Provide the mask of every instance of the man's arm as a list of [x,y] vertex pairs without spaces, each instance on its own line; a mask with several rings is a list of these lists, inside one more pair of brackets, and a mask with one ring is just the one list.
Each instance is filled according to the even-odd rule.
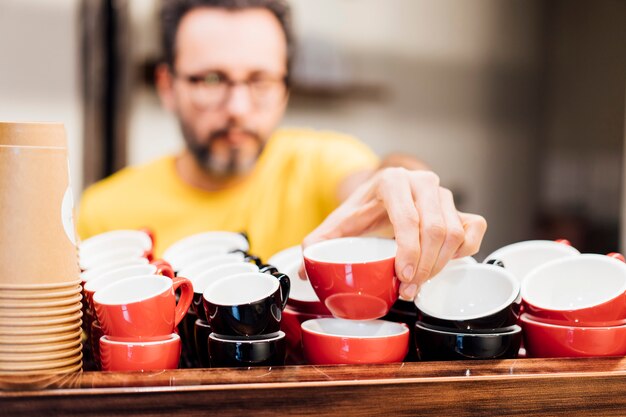
[[384,159],[377,170],[356,172],[341,182],[338,191],[342,204],[327,217],[321,225],[305,238],[303,246],[327,239],[391,231],[398,244],[395,267],[397,276],[401,281],[400,292],[405,299],[413,299],[422,283],[441,270],[450,259],[472,255],[478,251],[487,226],[485,219],[478,215],[456,211],[452,193],[439,185],[439,177],[418,160],[407,156],[393,155]]

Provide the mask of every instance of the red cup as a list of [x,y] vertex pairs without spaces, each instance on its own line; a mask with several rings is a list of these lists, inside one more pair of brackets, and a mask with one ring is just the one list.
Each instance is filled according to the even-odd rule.
[[322,315],[299,311],[291,308],[288,306],[283,311],[281,323],[281,330],[286,334],[287,352],[287,363],[292,364],[303,364],[304,360],[302,348],[302,335],[301,324],[308,320],[322,318],[333,318],[329,313]]
[[[187,313],[193,298],[193,286],[188,279],[180,277],[172,279],[158,275],[145,275],[125,279],[106,286],[94,294],[93,299],[97,317],[105,334],[117,340],[149,340],[174,333],[175,328]],[[175,291],[181,289],[180,299],[177,305]]]
[[178,334],[173,333],[160,340],[144,342],[138,341],[116,341],[107,336],[100,337],[100,358],[103,371],[153,371],[169,369],[176,369],[180,360],[181,350],[181,340]]
[[605,356],[626,356],[626,325],[589,327],[569,325],[559,325],[542,322],[537,318],[533,318],[527,314],[522,314],[520,322],[523,329],[524,345],[528,357],[548,358],[553,357],[582,357]]
[[395,275],[394,263],[397,246],[395,240],[366,237],[354,237],[326,240],[312,245],[304,249],[303,255],[307,275],[317,295],[334,316],[345,319],[368,320],[385,316],[398,297],[399,282]]
[[330,318],[307,320],[301,326],[304,355],[309,364],[366,364],[402,362],[408,352],[409,336],[409,329],[406,324],[380,320],[362,321],[353,321]]
[[540,319],[564,321],[579,326],[594,326],[626,319],[626,264],[612,257],[595,254],[584,254],[577,256],[558,259],[536,268],[527,275],[522,283],[521,290],[524,306],[524,311]]

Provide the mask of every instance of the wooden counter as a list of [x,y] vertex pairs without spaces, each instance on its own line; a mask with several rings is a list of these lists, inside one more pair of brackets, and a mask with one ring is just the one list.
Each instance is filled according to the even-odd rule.
[[351,366],[304,366],[246,369],[199,369],[166,371],[151,373],[109,373],[89,372],[70,376],[42,379],[33,387],[15,379],[0,377],[0,415],[14,417],[20,415],[73,415],[90,416],[111,415],[162,416],[183,415],[187,416],[225,414],[234,415],[319,414],[392,415],[543,415],[626,415],[626,358],[594,358],[590,359],[519,359],[495,361],[406,363],[402,364]]

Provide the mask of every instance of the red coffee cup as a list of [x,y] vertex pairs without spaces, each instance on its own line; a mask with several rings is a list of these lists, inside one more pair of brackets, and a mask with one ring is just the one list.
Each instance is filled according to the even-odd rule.
[[173,333],[166,336],[161,340],[143,342],[139,341],[122,341],[114,340],[107,336],[101,337],[99,342],[100,350],[100,358],[103,371],[152,371],[168,369],[176,369],[180,360],[181,350],[181,340],[178,334]]
[[561,258],[539,266],[527,275],[521,285],[521,292],[525,311],[540,319],[556,320],[566,322],[579,326],[597,326],[607,322],[626,320],[626,264],[612,255],[608,256],[596,254],[584,254],[573,257]]
[[395,258],[397,247],[395,240],[369,237],[352,237],[322,241],[305,248],[303,253],[306,272],[316,294],[334,316],[345,319],[364,320],[374,319],[385,316],[398,297],[399,282],[395,275]]
[[[188,279],[180,277],[172,279],[158,275],[145,275],[125,279],[107,286],[94,294],[93,299],[97,317],[105,334],[116,340],[149,340],[171,334],[186,314],[193,299],[193,286]],[[180,299],[177,305],[175,291],[181,289]]]

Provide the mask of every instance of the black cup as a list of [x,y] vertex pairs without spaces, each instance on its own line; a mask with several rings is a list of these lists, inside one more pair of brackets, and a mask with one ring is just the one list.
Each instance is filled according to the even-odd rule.
[[468,264],[445,269],[427,282],[423,284],[415,300],[419,320],[425,323],[452,329],[468,330],[477,329],[491,329],[505,327],[515,324],[519,317],[521,302],[519,280],[505,269],[491,265],[479,264]]
[[285,333],[281,331],[272,337],[261,339],[228,339],[222,338],[212,332],[208,338],[208,350],[211,367],[241,367],[264,366],[283,366],[285,361],[286,348]]
[[201,367],[206,368],[210,367],[210,364],[208,350],[208,339],[211,332],[211,328],[209,324],[204,320],[198,319],[194,324],[194,329],[195,349],[199,363]]
[[449,331],[422,323],[418,321],[415,325],[414,334],[419,359],[424,361],[437,360],[497,359],[512,358],[516,357],[520,347],[522,335],[521,326],[515,325],[500,329],[500,333],[488,333],[484,331],[480,333],[469,333]]
[[268,274],[259,272],[236,275],[224,278],[210,285],[203,295],[203,300],[208,322],[215,333],[221,336],[252,337],[262,336],[277,333],[280,329],[281,316],[287,302],[290,288],[289,276],[281,273]]
[[491,330],[510,326],[516,324],[519,318],[521,305],[519,296],[514,302],[502,309],[490,315],[464,320],[451,320],[443,319],[431,316],[418,309],[417,310],[417,319],[425,323],[449,329],[450,330],[468,331],[479,330]]

